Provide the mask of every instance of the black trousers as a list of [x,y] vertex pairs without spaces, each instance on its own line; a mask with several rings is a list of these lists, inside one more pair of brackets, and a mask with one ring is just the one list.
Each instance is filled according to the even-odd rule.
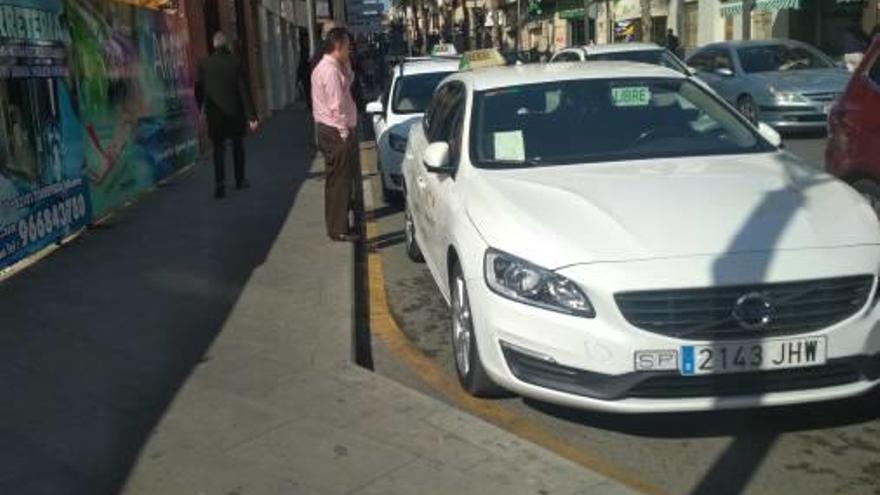
[[[225,159],[226,143],[227,139],[219,138],[215,138],[213,142],[215,177],[215,182],[217,186],[225,185],[226,173]],[[240,185],[245,179],[245,155],[243,141],[242,137],[228,139],[232,143],[234,167],[234,173],[236,184]]]

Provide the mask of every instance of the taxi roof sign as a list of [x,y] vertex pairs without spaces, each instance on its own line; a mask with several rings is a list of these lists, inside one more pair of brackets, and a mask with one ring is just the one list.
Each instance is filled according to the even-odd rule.
[[431,51],[431,55],[437,56],[448,55],[459,55],[454,45],[452,44],[442,42],[436,44]]
[[466,70],[486,67],[501,66],[507,65],[506,60],[498,50],[493,48],[481,49],[467,52],[462,56],[459,67],[460,70]]

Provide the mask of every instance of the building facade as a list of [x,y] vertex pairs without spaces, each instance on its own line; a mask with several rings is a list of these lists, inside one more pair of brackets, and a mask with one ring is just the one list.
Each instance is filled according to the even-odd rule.
[[[686,54],[705,44],[724,40],[790,38],[813,44],[832,56],[841,55],[843,34],[849,27],[859,25],[865,33],[870,33],[880,22],[880,7],[877,0],[734,0],[651,0],[650,29],[643,26],[642,0],[493,0],[485,2],[490,26],[495,33],[492,38],[496,46],[553,51],[568,46],[586,43],[588,39],[597,43],[610,43],[647,40],[663,43],[669,28],[677,35]],[[585,16],[585,5],[589,15]]]

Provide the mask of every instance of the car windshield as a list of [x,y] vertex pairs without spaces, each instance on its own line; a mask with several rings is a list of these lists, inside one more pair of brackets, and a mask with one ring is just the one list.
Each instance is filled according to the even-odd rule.
[[560,81],[508,87],[475,93],[471,127],[471,158],[476,167],[522,167],[652,158],[727,154],[772,151],[773,147],[740,117],[700,86],[685,79],[653,78],[615,78]]
[[687,68],[678,60],[666,50],[662,49],[656,49],[654,50],[638,50],[603,53],[593,53],[586,56],[586,60],[607,61],[627,61],[645,63],[663,66],[677,71],[686,74],[688,73]]
[[818,51],[810,47],[780,44],[776,45],[764,45],[738,48],[737,52],[743,69],[746,73],[753,73],[777,71],[786,71],[830,68],[835,67],[830,59]]
[[400,77],[397,81],[395,85],[392,104],[393,113],[402,114],[423,113],[430,101],[436,88],[443,79],[453,72],[439,72],[419,74]]

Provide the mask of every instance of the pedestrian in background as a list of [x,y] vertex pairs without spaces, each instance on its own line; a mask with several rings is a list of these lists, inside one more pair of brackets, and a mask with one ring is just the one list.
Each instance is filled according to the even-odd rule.
[[241,60],[232,53],[227,37],[220,31],[213,36],[213,54],[201,61],[198,67],[195,92],[197,101],[207,120],[209,135],[213,145],[213,157],[215,172],[215,185],[214,196],[219,199],[225,197],[226,192],[225,173],[225,157],[226,141],[231,141],[233,151],[234,171],[237,190],[249,187],[245,171],[245,154],[243,140],[248,128],[253,132],[258,125],[253,110],[253,103]]
[[324,41],[324,55],[312,73],[313,118],[316,124],[318,148],[325,158],[325,222],[328,236],[334,241],[349,242],[358,240],[349,223],[349,211],[352,196],[354,176],[358,165],[357,108],[352,95],[352,85],[354,78],[350,57],[351,37],[345,28],[337,27],[328,32]]
[[674,33],[673,29],[668,29],[666,34],[665,45],[668,50],[677,56],[682,56],[679,52],[680,46],[680,42],[678,37]]

